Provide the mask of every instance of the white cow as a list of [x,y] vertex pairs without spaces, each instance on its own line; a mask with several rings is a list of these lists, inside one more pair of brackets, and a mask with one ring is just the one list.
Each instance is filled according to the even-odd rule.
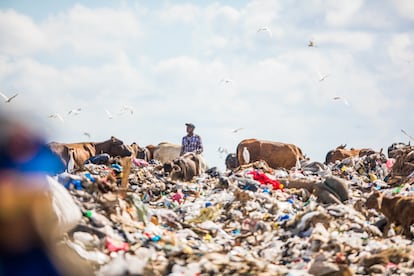
[[[181,145],[171,143],[167,142],[160,142],[155,148],[153,154],[153,158],[160,161],[161,163],[165,164],[165,163],[173,161],[180,157]],[[189,155],[195,155],[198,161],[199,165],[199,173],[203,173],[207,170],[208,166],[205,160],[201,154],[197,154],[188,152],[181,157],[185,157]]]
[[160,161],[161,163],[165,163],[171,161],[178,158],[180,156],[181,146],[182,145],[166,142],[160,142],[155,148],[153,154],[153,158]]

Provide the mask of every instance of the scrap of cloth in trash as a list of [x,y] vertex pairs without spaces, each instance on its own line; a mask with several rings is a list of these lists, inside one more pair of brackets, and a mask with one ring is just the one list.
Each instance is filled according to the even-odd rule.
[[248,172],[248,174],[253,175],[253,179],[261,183],[262,184],[271,184],[274,190],[280,189],[283,190],[283,185],[279,182],[276,180],[270,179],[265,173],[261,173],[257,171],[250,171],[252,172]]

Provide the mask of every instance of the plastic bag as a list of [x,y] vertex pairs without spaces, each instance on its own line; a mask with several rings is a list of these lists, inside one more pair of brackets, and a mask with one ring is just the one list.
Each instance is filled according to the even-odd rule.
[[82,214],[79,207],[77,206],[72,197],[66,189],[58,182],[53,178],[47,175],[47,180],[49,184],[52,197],[52,203],[53,209],[58,219],[57,231],[64,233],[74,228],[80,221],[82,217]]

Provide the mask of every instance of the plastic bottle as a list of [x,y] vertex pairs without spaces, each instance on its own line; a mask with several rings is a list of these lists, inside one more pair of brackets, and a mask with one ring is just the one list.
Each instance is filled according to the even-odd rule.
[[85,216],[89,218],[92,224],[96,227],[104,227],[104,224],[95,216],[93,211],[91,210],[89,210],[85,212]]

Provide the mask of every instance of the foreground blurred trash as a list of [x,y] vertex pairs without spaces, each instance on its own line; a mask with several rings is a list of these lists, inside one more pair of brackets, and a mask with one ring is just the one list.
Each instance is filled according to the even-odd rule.
[[77,207],[73,200],[63,187],[50,178],[63,168],[62,163],[47,147],[43,136],[18,116],[10,117],[0,113],[0,275],[79,275],[91,272],[89,267],[71,250],[64,244],[60,242],[63,234],[79,222],[79,217],[76,213]]

